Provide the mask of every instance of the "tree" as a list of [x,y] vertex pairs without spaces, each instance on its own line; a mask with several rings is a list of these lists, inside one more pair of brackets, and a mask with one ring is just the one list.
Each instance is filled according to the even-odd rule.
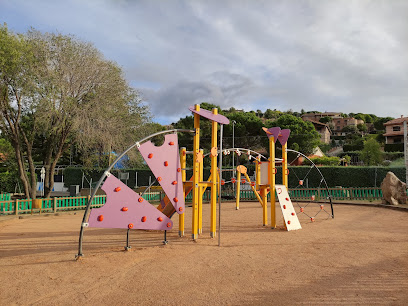
[[380,149],[380,144],[375,140],[371,138],[364,143],[364,147],[361,152],[360,154],[360,158],[364,163],[365,164],[370,166],[375,165],[377,165],[381,163],[383,158],[382,153]]
[[395,119],[392,117],[378,117],[377,120],[374,121],[374,126],[377,131],[383,131],[385,130],[384,123],[385,123],[389,121]]
[[346,126],[342,129],[342,133],[343,132],[347,134],[354,134],[358,133],[358,129],[357,126],[351,125],[347,126]]
[[358,124],[357,127],[358,130],[363,133],[366,132],[367,132],[367,126],[364,124]]
[[291,133],[288,142],[288,146],[290,149],[295,142],[299,147],[299,151],[306,155],[312,154],[314,148],[319,144],[320,140],[320,135],[315,129],[311,122],[303,121],[302,119],[289,114],[285,114],[278,118],[277,120],[267,123],[267,127],[272,127],[277,126],[283,129],[290,129]]
[[333,121],[332,117],[326,116],[321,118],[320,117],[319,122],[326,124],[329,123]]
[[[20,176],[27,197],[36,198],[36,179],[34,157],[37,153],[46,169],[45,178],[45,197],[49,196],[54,184],[54,170],[61,155],[75,143],[85,156],[93,155],[95,151],[101,156],[106,153],[121,150],[133,141],[135,137],[128,137],[139,132],[138,138],[147,132],[143,125],[150,120],[148,109],[141,105],[138,93],[131,89],[123,77],[123,73],[116,63],[106,60],[96,48],[71,36],[65,36],[58,34],[45,34],[32,30],[24,35],[14,35],[5,26],[0,28],[0,49],[1,59],[5,56],[7,60],[0,61],[1,117],[0,127],[11,141],[16,155]],[[35,145],[41,140],[40,147]],[[29,171],[27,176],[26,167]]]
[[278,118],[283,115],[283,113],[279,111],[268,109],[267,109],[264,114],[264,118],[269,119],[274,119],[274,120]]

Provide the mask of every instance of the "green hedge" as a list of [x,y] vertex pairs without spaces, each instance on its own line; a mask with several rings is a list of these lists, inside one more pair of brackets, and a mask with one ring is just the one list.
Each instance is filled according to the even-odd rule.
[[356,144],[354,145],[350,144],[346,144],[344,145],[343,146],[343,150],[346,151],[355,151],[362,150],[364,148],[364,144]]
[[404,144],[402,143],[398,143],[396,144],[385,144],[384,149],[385,152],[404,152]]
[[[392,172],[401,180],[405,182],[405,167],[356,167],[352,166],[346,167],[324,167],[318,167],[322,174],[325,178],[329,187],[334,187],[338,186],[347,187],[379,187],[386,175],[388,171]],[[289,187],[296,187],[298,183],[297,177],[302,180],[311,168],[302,166],[303,167],[290,167],[289,182]],[[312,169],[308,176],[310,187],[318,187],[320,183],[320,176],[316,169]],[[280,171],[278,171],[278,176],[281,176]]]
[[[347,167],[339,166],[323,166],[318,168],[325,178],[329,187],[334,187],[338,186],[347,187],[379,187],[386,175],[388,171],[394,172],[400,180],[405,181],[405,167],[357,167],[351,166]],[[298,166],[294,167],[289,167],[289,187],[297,187],[299,179],[303,180],[307,175],[309,187],[318,187],[320,183],[321,177],[317,169],[309,166]],[[121,172],[129,172],[128,186],[135,187],[135,172],[138,171],[138,186],[148,186],[150,175],[154,181],[154,176],[150,170],[129,169]],[[64,180],[66,186],[73,185],[81,185],[82,175],[82,169],[74,168],[69,168],[64,171]],[[98,181],[103,173],[103,170],[86,171],[87,178],[92,177],[94,184]],[[281,167],[277,167],[276,184],[282,184],[282,172]],[[223,177],[227,182],[232,176],[232,172],[223,172]],[[254,164],[248,167],[248,173],[251,177],[254,172]],[[204,178],[207,179],[210,174],[210,169],[206,168],[204,171]],[[188,180],[191,176],[192,172],[190,169],[187,173]],[[118,171],[111,171],[116,176],[118,176]]]

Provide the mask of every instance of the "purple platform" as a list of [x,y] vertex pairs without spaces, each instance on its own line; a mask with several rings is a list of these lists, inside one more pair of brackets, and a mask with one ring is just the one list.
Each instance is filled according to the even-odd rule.
[[[173,225],[172,221],[147,201],[143,199],[143,201],[139,202],[140,196],[111,174],[105,181],[101,188],[105,191],[107,197],[106,202],[101,208],[96,208],[92,209],[88,221],[89,227],[102,228],[121,228],[125,229],[129,228],[129,224],[133,225],[132,229],[157,230],[168,230],[172,229]],[[103,215],[103,220],[99,222],[98,218]],[[119,191],[115,191],[118,187],[121,189]],[[128,208],[126,210],[122,208]]]
[[183,185],[181,173],[178,140],[177,134],[167,134],[165,138],[163,145],[157,148],[151,141],[142,144],[139,148],[140,152],[161,186],[162,186],[163,190],[171,202],[177,213],[181,214],[184,213],[185,203],[183,189]]
[[281,131],[280,127],[273,127],[268,129],[264,127],[263,129],[266,133],[268,137],[268,139],[272,137],[273,135],[274,139],[275,144],[277,140],[280,132]]
[[290,133],[290,129],[285,129],[281,130],[279,135],[278,138],[279,142],[283,145],[285,145],[287,143]]
[[229,124],[230,122],[228,118],[220,114],[213,114],[211,111],[203,109],[200,109],[200,111],[196,111],[195,108],[195,106],[190,106],[189,109],[190,111],[208,119],[219,123],[222,124]]

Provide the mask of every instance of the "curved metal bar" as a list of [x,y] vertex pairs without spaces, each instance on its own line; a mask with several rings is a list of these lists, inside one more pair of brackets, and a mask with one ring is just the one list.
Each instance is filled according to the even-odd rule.
[[330,205],[331,205],[332,218],[334,218],[334,213],[332,200],[331,195],[329,191],[328,185],[323,175],[318,167],[314,164],[312,160],[302,153],[295,150],[289,149],[286,150],[289,152],[293,152],[298,154],[298,156],[300,155],[307,159],[313,166],[311,167],[315,167],[317,171],[318,171],[322,178],[326,188],[327,192],[329,196]]
[[[220,153],[220,151],[225,152],[223,151],[231,150],[229,151],[236,150],[249,151],[255,155],[260,156],[266,160],[268,160],[268,158],[267,158],[263,155],[262,154],[252,150],[243,148],[230,148],[226,149],[219,150],[216,152]],[[210,153],[210,152],[206,154],[205,153],[204,157],[208,156]],[[282,161],[282,159],[278,159],[276,160]]]
[[136,142],[130,146],[118,156],[112,164],[108,166],[108,167],[97,183],[87,204],[82,221],[81,226],[79,238],[79,242],[78,253],[76,256],[76,258],[83,256],[82,251],[82,244],[84,227],[86,227],[86,220],[87,220],[91,204],[95,196],[97,191],[109,172],[114,166],[125,154],[136,146],[138,146],[142,143],[156,136],[169,133],[185,132],[190,133],[195,133],[195,130],[185,129],[174,129],[172,130],[161,131],[150,135],[146,137],[141,140]]

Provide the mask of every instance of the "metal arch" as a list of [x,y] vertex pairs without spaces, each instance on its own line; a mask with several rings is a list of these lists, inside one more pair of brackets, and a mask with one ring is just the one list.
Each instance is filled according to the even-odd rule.
[[139,147],[141,143],[142,143],[156,136],[164,134],[182,132],[191,133],[195,133],[195,130],[185,129],[173,129],[171,130],[161,131],[150,135],[136,142],[130,146],[117,157],[112,164],[108,166],[99,180],[93,191],[85,209],[84,216],[81,225],[79,240],[78,255],[77,253],[76,258],[83,256],[82,251],[82,244],[84,227],[86,227],[86,221],[88,217],[90,207],[93,200],[95,196],[97,191],[109,172],[120,159],[129,151],[135,147]]
[[[240,150],[241,151],[249,151],[254,154],[252,155],[257,155],[256,157],[260,156],[266,160],[269,160],[265,156],[255,151],[249,149],[241,148],[229,148],[227,149],[218,150],[217,153],[223,152],[226,151]],[[205,157],[212,153],[208,152],[210,153],[205,154],[204,157]],[[282,159],[276,159],[274,160],[282,161]]]
[[332,200],[331,195],[328,188],[328,185],[323,175],[318,167],[314,164],[312,160],[302,153],[298,151],[290,149],[287,149],[288,152],[293,152],[298,154],[298,157],[301,156],[307,159],[312,165],[313,168],[314,166],[321,176],[325,185],[327,192],[328,196],[329,194],[329,199],[331,208],[332,218],[334,218],[334,213]]

